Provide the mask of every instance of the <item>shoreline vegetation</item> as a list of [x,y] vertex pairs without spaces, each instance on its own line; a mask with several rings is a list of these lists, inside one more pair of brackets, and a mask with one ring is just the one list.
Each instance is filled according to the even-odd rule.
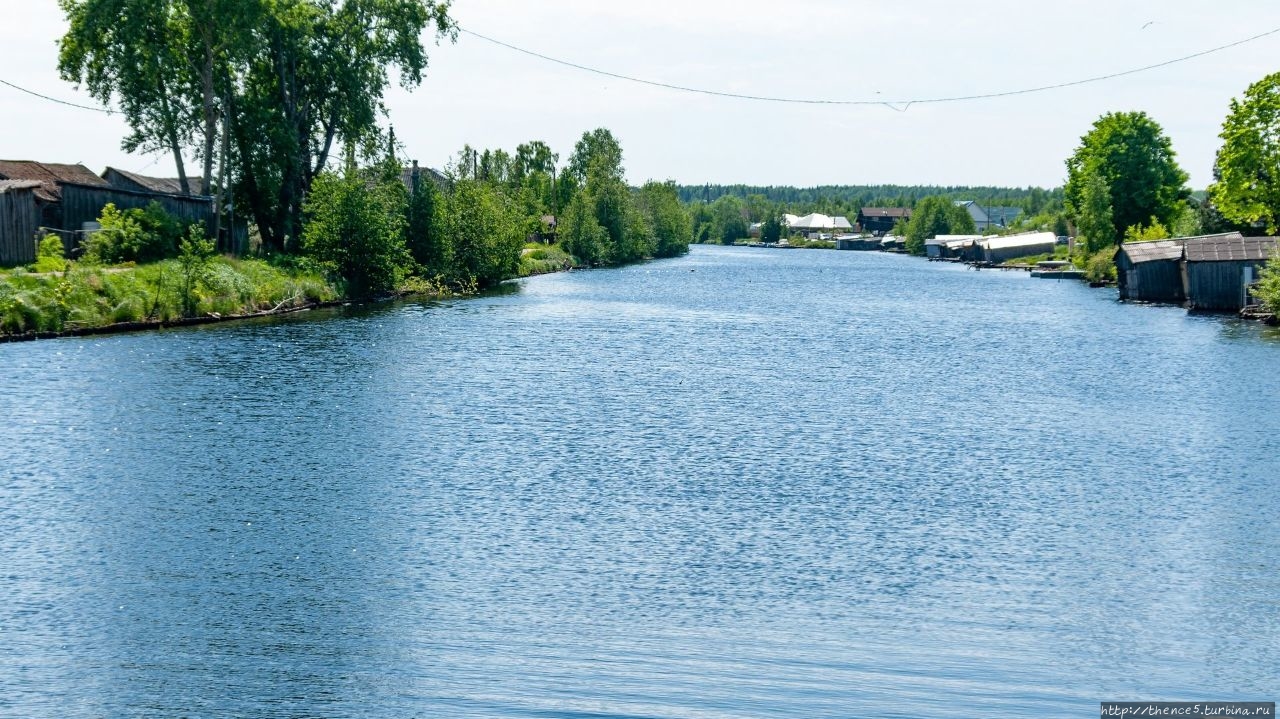
[[[568,170],[556,178],[557,155],[541,142],[520,145],[515,154],[466,148],[442,175],[403,169],[391,151],[378,163],[360,169],[350,157],[344,172],[324,172],[317,178],[306,203],[300,251],[237,258],[218,254],[199,223],[184,225],[157,206],[122,211],[108,204],[98,221],[102,228],[83,239],[75,261],[64,258],[64,241],[52,235],[41,241],[35,264],[0,272],[0,339],[35,339],[188,325],[283,314],[336,304],[416,296],[438,298],[469,296],[507,280],[577,268],[608,267],[687,253],[692,225],[672,183],[650,182],[636,189],[625,185],[621,146],[607,129],[585,133],[570,158]],[[549,213],[563,204],[567,208],[562,219]]]

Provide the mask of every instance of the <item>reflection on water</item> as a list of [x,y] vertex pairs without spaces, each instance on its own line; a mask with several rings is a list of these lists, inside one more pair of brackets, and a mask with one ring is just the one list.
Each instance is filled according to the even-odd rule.
[[0,347],[0,407],[8,424],[0,440],[0,596],[0,712],[23,716],[478,716],[707,717],[1088,715],[1102,699],[1274,698],[1280,636],[1275,529],[1280,339],[1259,326],[1167,308],[1122,306],[1085,287],[877,254],[698,248],[690,257],[629,268],[538,277],[476,300],[344,309],[279,320],[161,333]]

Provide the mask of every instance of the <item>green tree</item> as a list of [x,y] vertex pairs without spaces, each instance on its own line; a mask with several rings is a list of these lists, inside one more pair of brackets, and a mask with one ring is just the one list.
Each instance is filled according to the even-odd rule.
[[623,155],[620,144],[607,128],[598,128],[584,134],[578,141],[569,159],[566,174],[575,179],[580,187],[584,185],[591,174],[604,175],[620,181],[624,180]]
[[761,227],[761,241],[766,244],[776,244],[780,241],[783,231],[782,217],[776,212],[771,212],[766,217]]
[[1081,195],[1076,213],[1076,223],[1079,236],[1083,238],[1083,250],[1086,255],[1091,255],[1115,244],[1117,236],[1115,228],[1111,199],[1112,193],[1104,178],[1100,174],[1094,173],[1082,179]]
[[427,277],[446,277],[450,276],[452,255],[450,244],[440,225],[439,216],[441,201],[440,192],[432,180],[420,176],[415,187],[411,188],[406,203],[406,244],[411,255],[418,266],[418,272]]
[[1078,224],[1086,202],[1086,186],[1093,176],[1101,177],[1109,191],[1109,204],[1112,209],[1112,238],[1121,237],[1130,226],[1143,224],[1154,218],[1166,226],[1174,224],[1181,211],[1183,200],[1188,194],[1185,184],[1189,177],[1177,164],[1170,140],[1159,125],[1144,112],[1107,113],[1097,120],[1089,133],[1082,137],[1081,144],[1067,161],[1068,179],[1065,189],[1066,204]]
[[171,151],[181,178],[187,174],[181,160],[183,147],[195,147],[210,175],[217,131],[218,97],[225,115],[223,133],[233,138],[238,205],[249,208],[268,250],[296,250],[300,236],[304,201],[316,177],[325,169],[334,146],[373,147],[381,132],[377,122],[385,113],[383,97],[393,74],[406,89],[419,84],[428,59],[421,38],[429,27],[440,37],[455,33],[447,0],[59,0],[71,25],[61,44],[60,71],[67,79],[85,83],[91,94],[105,103],[114,97],[131,129],[126,148]]
[[663,182],[649,181],[638,191],[638,202],[648,221],[656,240],[653,257],[673,257],[687,253],[692,236],[692,222],[689,214],[679,200],[675,184],[671,182]]
[[568,205],[560,222],[559,235],[563,248],[581,263],[589,266],[602,263],[607,253],[608,234],[598,222],[588,197],[583,193],[578,193]]
[[491,286],[515,275],[524,241],[524,235],[519,215],[509,198],[499,189],[485,182],[474,180],[458,180],[444,200],[442,230],[452,243],[453,266],[459,280],[482,287]]
[[943,234],[971,234],[976,231],[973,218],[965,208],[944,196],[931,196],[921,200],[914,209],[912,216],[906,227],[905,238],[906,249],[911,253],[917,255],[925,255],[925,240]]
[[709,208],[711,216],[710,241],[725,245],[731,245],[736,241],[748,237],[749,229],[747,221],[747,212],[744,201],[733,195],[725,195],[713,202]]
[[1218,179],[1210,188],[1210,195],[1217,210],[1228,220],[1245,226],[1262,225],[1268,234],[1280,234],[1280,72],[1268,76],[1248,87],[1242,100],[1233,99],[1220,136],[1223,141],[1217,160]]
[[1280,315],[1280,254],[1271,258],[1261,272],[1256,295],[1264,306],[1272,313]]
[[317,177],[306,204],[307,220],[303,236],[303,250],[323,265],[331,274],[345,281],[347,296],[363,298],[394,290],[410,260],[404,242],[403,186],[399,181],[371,183],[362,173],[349,171],[344,175],[326,172]]

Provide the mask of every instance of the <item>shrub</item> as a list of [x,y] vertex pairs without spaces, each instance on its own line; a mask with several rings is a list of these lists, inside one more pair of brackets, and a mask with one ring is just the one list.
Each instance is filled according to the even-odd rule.
[[37,260],[33,267],[34,272],[47,273],[64,272],[67,268],[64,252],[63,240],[58,236],[49,234],[40,241],[37,252]]

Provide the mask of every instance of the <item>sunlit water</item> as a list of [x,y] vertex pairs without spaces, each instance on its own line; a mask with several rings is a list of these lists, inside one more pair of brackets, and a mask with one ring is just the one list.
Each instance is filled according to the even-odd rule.
[[1095,716],[1101,699],[1276,699],[1280,691],[1280,457],[1280,338],[1252,323],[1114,303],[1114,292],[874,253],[697,248],[689,257],[628,268],[534,278],[505,293],[467,301],[389,306],[185,331],[0,346],[0,715],[19,717],[956,717]]

